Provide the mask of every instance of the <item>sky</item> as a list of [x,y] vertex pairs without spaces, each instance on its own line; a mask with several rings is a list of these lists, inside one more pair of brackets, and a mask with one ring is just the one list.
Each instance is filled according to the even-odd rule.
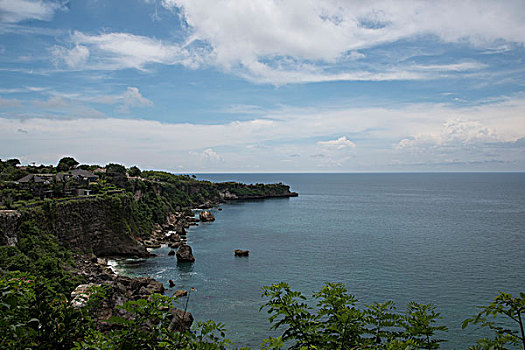
[[62,156],[72,156],[81,163],[104,164],[112,162],[179,173],[240,172],[377,172],[478,171],[525,171],[525,1],[473,1],[227,0],[0,0],[0,159],[19,158],[23,164],[56,164]]

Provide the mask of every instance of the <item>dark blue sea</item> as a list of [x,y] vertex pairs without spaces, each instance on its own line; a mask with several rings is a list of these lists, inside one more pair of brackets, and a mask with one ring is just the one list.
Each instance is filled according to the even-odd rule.
[[[476,306],[487,304],[500,290],[515,294],[525,290],[525,173],[453,173],[373,174],[200,174],[197,178],[215,181],[238,181],[248,183],[266,183],[283,182],[299,193],[300,197],[239,202],[221,205],[222,211],[212,209],[217,221],[190,228],[187,241],[193,248],[196,261],[193,265],[177,266],[176,259],[167,256],[168,247],[154,251],[160,256],[135,265],[122,264],[123,272],[132,275],[147,275],[159,279],[167,286],[169,278],[175,281],[177,289],[194,288],[187,308],[199,320],[213,319],[226,325],[229,337],[238,345],[257,348],[263,338],[271,334],[266,312],[258,312],[264,301],[260,296],[262,286],[286,280],[296,289],[308,294],[320,289],[324,282],[343,282],[362,304],[392,300],[403,310],[409,301],[436,304],[443,317],[442,323],[450,328],[443,349],[464,349],[483,334],[473,328],[462,331],[461,324],[464,319],[477,313]],[[249,258],[235,258],[233,249],[250,249]]]

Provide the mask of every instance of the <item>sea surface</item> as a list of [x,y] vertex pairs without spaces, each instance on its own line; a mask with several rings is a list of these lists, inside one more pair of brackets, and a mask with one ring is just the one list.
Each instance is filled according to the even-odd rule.
[[[165,247],[155,250],[159,256],[140,263],[119,262],[118,270],[123,274],[152,276],[167,285],[169,279],[175,280],[177,290],[193,288],[187,307],[197,320],[213,319],[226,325],[228,337],[238,345],[257,348],[263,338],[277,333],[269,331],[268,315],[258,310],[265,300],[261,298],[262,286],[284,281],[308,295],[320,289],[325,282],[343,282],[363,305],[378,301],[393,300],[402,311],[409,301],[435,304],[442,315],[442,323],[450,328],[443,349],[465,349],[484,333],[474,327],[461,331],[462,320],[479,312],[475,306],[486,305],[500,290],[515,294],[525,290],[525,173],[400,173],[376,174],[200,174],[197,178],[215,181],[238,181],[248,183],[268,183],[283,182],[299,193],[300,197],[237,202],[221,205],[222,210],[212,209],[217,221],[190,228],[187,242],[194,248],[195,264],[178,265],[173,257],[166,256],[170,248]],[[250,249],[250,256],[245,258],[234,257],[234,249]]]

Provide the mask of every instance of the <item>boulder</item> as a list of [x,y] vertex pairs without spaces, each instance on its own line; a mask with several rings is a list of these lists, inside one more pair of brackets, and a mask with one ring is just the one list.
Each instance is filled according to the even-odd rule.
[[[178,248],[181,244],[181,242],[172,242],[174,243],[170,243],[169,246],[171,248]],[[171,251],[170,252],[171,254]]]
[[196,260],[195,259],[192,253],[192,249],[189,245],[183,244],[181,245],[180,245],[176,253],[177,261],[180,262],[193,262]]
[[189,330],[193,322],[193,318],[192,314],[183,310],[177,308],[173,308],[169,310],[172,316],[173,316],[168,330],[172,332],[183,332]]
[[199,215],[199,219],[203,222],[210,222],[215,220],[215,218],[213,214],[209,211],[202,211]]
[[244,250],[236,249],[234,252],[235,256],[249,256],[249,250]]
[[169,251],[168,256],[172,256],[175,255],[175,251],[173,249]]
[[188,293],[187,290],[177,290],[174,294],[174,296],[178,298],[183,296],[187,296]]
[[175,284],[173,280],[169,280],[168,283],[169,283],[169,287],[172,288],[176,285]]

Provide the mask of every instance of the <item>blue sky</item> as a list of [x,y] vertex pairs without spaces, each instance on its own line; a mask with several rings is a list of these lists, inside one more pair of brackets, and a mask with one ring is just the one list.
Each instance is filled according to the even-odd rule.
[[179,172],[470,171],[525,171],[525,1],[451,1],[221,0],[94,0],[73,1],[0,0],[0,158],[18,157],[25,163],[55,164],[65,154],[85,163],[119,162],[128,165]]

